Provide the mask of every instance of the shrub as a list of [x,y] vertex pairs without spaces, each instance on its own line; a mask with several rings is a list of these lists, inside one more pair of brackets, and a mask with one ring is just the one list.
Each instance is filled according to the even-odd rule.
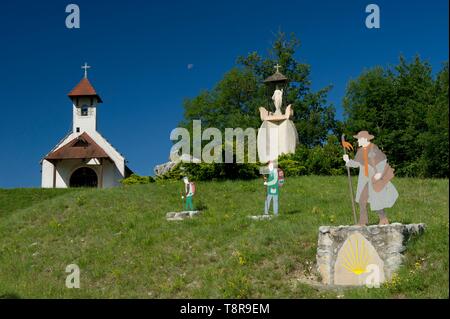
[[140,176],[136,174],[131,174],[129,177],[125,178],[120,181],[122,185],[132,185],[143,184],[147,184],[151,183],[155,181],[152,176]]
[[165,173],[166,174],[156,176],[156,181],[161,180],[168,180],[166,179],[173,180],[178,180],[185,176],[184,169],[182,166],[182,163],[179,163],[170,170]]
[[279,161],[279,166],[284,171],[286,176],[313,175],[341,175],[345,173],[344,163],[342,159],[343,152],[338,140],[335,136],[331,135],[327,138],[327,143],[322,146],[317,146],[312,148],[308,148],[303,145],[298,146],[295,152],[296,153],[280,156]]
[[256,178],[259,176],[259,169],[260,165],[255,163],[201,163],[179,163],[171,170],[162,175],[157,177],[157,180],[171,179],[178,180],[187,175],[191,179],[196,181],[213,180],[221,180],[226,179],[239,180],[237,179],[246,180]]
[[244,180],[253,179],[259,177],[259,165],[255,163],[201,163],[197,164],[193,163],[183,163],[182,166],[184,173],[191,178],[195,180],[219,180],[224,179],[239,180],[237,179]]
[[306,167],[302,165],[299,161],[289,158],[290,157],[285,155],[282,157],[280,157],[278,165],[284,172],[285,176],[296,176],[305,175],[307,171]]

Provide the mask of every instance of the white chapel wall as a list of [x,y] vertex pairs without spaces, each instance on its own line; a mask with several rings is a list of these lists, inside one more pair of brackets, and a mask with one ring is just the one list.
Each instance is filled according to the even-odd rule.
[[44,188],[53,188],[53,171],[54,167],[52,163],[44,159],[42,162],[42,170],[41,175],[42,173],[41,187]]

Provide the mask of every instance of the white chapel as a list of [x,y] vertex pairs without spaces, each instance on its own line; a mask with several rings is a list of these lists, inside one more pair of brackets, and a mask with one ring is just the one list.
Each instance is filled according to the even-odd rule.
[[82,68],[84,69],[84,77],[68,95],[72,102],[73,124],[72,131],[55,146],[41,161],[42,169],[42,188],[90,187],[105,188],[119,185],[121,179],[129,176],[133,172],[127,167],[125,158],[97,131],[97,109],[102,100],[87,78],[87,71],[89,67],[86,63]]

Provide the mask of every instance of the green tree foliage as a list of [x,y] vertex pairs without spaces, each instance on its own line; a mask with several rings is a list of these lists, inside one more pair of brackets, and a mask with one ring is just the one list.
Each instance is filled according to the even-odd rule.
[[430,177],[449,177],[449,173],[448,169],[449,159],[449,98],[448,94],[449,86],[449,66],[447,62],[437,76],[434,89],[434,102],[429,108],[425,119],[428,130],[421,135],[419,142],[423,148],[422,159],[424,166],[425,176]]
[[390,163],[396,170],[396,174],[401,176],[438,177],[448,177],[448,62],[437,76],[433,78],[431,66],[416,56],[410,63],[401,57],[398,66],[387,68],[376,67],[365,71],[355,80],[349,82],[343,103],[346,119],[343,130],[351,135],[360,130],[367,130],[376,136],[374,141],[387,155]]
[[317,175],[341,175],[345,173],[342,159],[343,151],[338,139],[333,135],[329,135],[326,143],[322,146],[318,145],[314,147],[309,148],[304,145],[299,146],[294,154],[282,155],[279,159],[279,166],[284,172],[286,176]]

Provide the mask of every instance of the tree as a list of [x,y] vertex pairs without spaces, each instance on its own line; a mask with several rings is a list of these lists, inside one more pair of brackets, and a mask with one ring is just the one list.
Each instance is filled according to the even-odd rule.
[[194,98],[184,100],[184,106],[185,110],[184,119],[181,126],[191,128],[193,120],[202,120],[202,128],[215,127],[219,129],[223,132],[227,127],[257,127],[258,123],[257,110],[258,112],[258,86],[256,77],[248,70],[243,70],[238,68],[234,68],[226,73],[223,78],[212,91],[204,91]]
[[192,130],[192,120],[197,119],[202,120],[202,127],[216,127],[223,131],[226,127],[257,128],[261,125],[258,108],[262,106],[273,109],[273,105],[270,100],[271,94],[263,83],[263,79],[274,73],[274,65],[278,63],[281,67],[281,72],[291,80],[286,93],[288,103],[292,104],[294,109],[294,122],[299,133],[300,143],[309,146],[319,145],[325,141],[329,132],[335,129],[336,125],[334,107],[326,102],[327,93],[331,87],[324,88],[316,92],[311,92],[311,82],[309,78],[310,66],[299,62],[295,59],[294,55],[301,42],[293,34],[288,38],[284,33],[279,32],[269,52],[269,58],[264,58],[255,52],[237,59],[237,66],[224,75],[223,79],[210,91],[205,91],[195,98],[185,100],[184,104],[185,112],[185,118],[181,125]]
[[423,148],[423,154],[422,158],[425,163],[425,175],[431,177],[449,177],[449,172],[448,168],[449,160],[449,97],[448,93],[449,89],[449,66],[447,61],[436,78],[434,89],[434,103],[428,108],[425,120],[428,130],[421,135],[420,143]]
[[[448,62],[437,78],[433,79],[431,66],[416,56],[409,64],[402,55],[397,66],[388,68],[376,67],[365,71],[355,80],[349,82],[343,102],[346,118],[344,126],[344,131],[351,134],[366,129],[375,135],[375,141],[387,155],[390,163],[396,170],[397,175],[410,176],[428,176],[441,177],[448,176],[448,169],[443,169],[441,161],[445,161],[444,165],[448,165],[448,136],[448,112]],[[438,141],[440,150],[433,148]]]

